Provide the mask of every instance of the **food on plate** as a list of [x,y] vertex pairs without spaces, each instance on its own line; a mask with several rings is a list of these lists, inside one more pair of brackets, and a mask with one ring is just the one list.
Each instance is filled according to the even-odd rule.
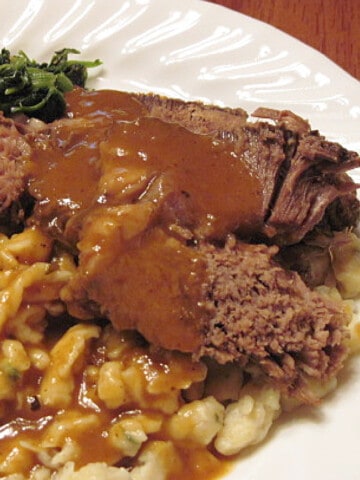
[[349,355],[360,348],[359,322],[350,300],[359,295],[359,240],[355,233],[359,210],[355,184],[347,172],[360,165],[360,157],[311,130],[308,122],[292,113],[259,108],[251,120],[241,108],[225,108],[143,94],[107,90],[91,91],[76,87],[65,93],[66,115],[48,123],[25,116],[1,117],[0,252],[1,317],[0,384],[1,433],[0,472],[7,479],[62,480],[94,477],[135,480],[216,477],[225,471],[228,458],[250,445],[260,443],[282,411],[304,404],[315,404],[336,386],[337,377]]
[[[69,118],[45,126],[45,132],[37,130],[34,142],[28,137],[35,165],[29,176],[29,192],[36,202],[29,223],[37,224],[79,253],[78,269],[68,288],[68,302],[72,308],[81,307],[85,316],[106,316],[117,329],[135,329],[154,345],[192,353],[197,359],[207,355],[221,362],[256,363],[278,386],[306,396],[306,376],[324,379],[339,370],[346,356],[347,316],[342,306],[310,290],[296,273],[285,269],[274,259],[279,248],[298,243],[317,226],[316,236],[332,230],[333,201],[341,212],[341,229],[352,227],[358,206],[355,194],[356,185],[345,172],[360,164],[359,157],[313,132],[301,122],[299,131],[288,130],[286,126],[244,122],[244,116],[230,110],[220,114],[238,119],[233,130],[212,134],[213,127],[206,126],[207,116],[220,115],[218,110],[177,101],[159,108],[165,116],[144,108],[151,96],[143,98],[124,93],[75,90],[67,96]],[[185,119],[182,125],[178,114],[181,108],[197,110],[196,120]],[[86,164],[87,172],[73,176],[74,161],[78,161],[81,172]],[[87,110],[79,117],[83,103]],[[169,112],[176,117],[168,121]]]
[[54,53],[49,63],[32,60],[22,51],[13,56],[8,49],[3,48],[0,53],[0,110],[6,115],[24,112],[28,117],[40,118],[44,121],[51,121],[64,115],[66,106],[64,98],[64,93],[73,89],[74,85],[84,87],[87,79],[87,69],[99,66],[102,63],[98,60],[92,61],[74,60],[68,59],[69,54],[80,54],[76,49],[65,48]]

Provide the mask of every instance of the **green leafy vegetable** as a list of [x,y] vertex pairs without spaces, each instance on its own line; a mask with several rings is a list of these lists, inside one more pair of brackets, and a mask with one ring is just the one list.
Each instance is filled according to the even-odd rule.
[[64,93],[72,90],[75,85],[84,87],[88,76],[87,69],[101,65],[100,60],[86,61],[68,60],[69,54],[80,54],[78,50],[66,48],[56,52],[49,63],[40,63],[29,59],[27,55],[21,51],[16,55],[11,55],[8,49],[2,48],[0,55],[0,109],[8,116],[18,113],[24,113],[29,116],[38,118],[46,122],[50,122],[64,114],[66,105],[64,97]]

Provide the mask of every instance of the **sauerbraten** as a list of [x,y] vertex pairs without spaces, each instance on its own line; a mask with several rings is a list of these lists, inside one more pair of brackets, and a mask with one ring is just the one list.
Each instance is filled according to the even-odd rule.
[[[80,479],[92,474],[103,476],[112,468],[116,479],[193,478],[219,474],[223,469],[221,459],[263,439],[275,418],[289,405],[315,404],[332,386],[349,353],[359,347],[359,329],[345,297],[359,294],[350,277],[355,279],[354,256],[360,247],[353,230],[358,221],[359,207],[355,184],[347,172],[360,165],[359,155],[325,139],[294,113],[260,109],[253,115],[259,119],[251,122],[244,111],[146,95],[112,91],[88,91],[78,88],[66,94],[66,117],[48,124],[27,118],[1,119],[1,177],[0,186],[2,243],[0,247],[4,275],[4,314],[2,335],[3,395],[1,400],[3,456],[0,460],[0,472],[5,475],[18,474],[25,478]],[[243,418],[254,425],[247,439],[241,432]],[[341,269],[336,261],[338,250],[349,246]],[[11,288],[19,293],[17,303],[6,303]],[[353,272],[345,279],[339,272],[345,270]]]

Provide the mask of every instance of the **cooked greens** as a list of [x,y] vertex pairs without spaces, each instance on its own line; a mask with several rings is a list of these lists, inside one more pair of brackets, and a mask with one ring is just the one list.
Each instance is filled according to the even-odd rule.
[[55,52],[49,63],[39,63],[30,59],[22,50],[16,55],[11,55],[9,50],[2,48],[0,55],[0,108],[7,116],[19,113],[23,113],[29,116],[38,118],[46,122],[50,122],[64,114],[66,106],[64,93],[73,89],[75,85],[84,87],[88,76],[87,69],[101,65],[101,60],[88,61],[68,60],[69,54],[79,54],[79,50],[67,48]]

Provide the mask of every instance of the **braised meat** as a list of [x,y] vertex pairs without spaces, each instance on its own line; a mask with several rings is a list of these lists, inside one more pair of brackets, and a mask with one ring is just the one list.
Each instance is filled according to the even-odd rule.
[[[338,144],[327,140],[316,131],[311,131],[310,126],[305,120],[291,112],[259,108],[253,115],[261,119],[268,118],[275,121],[275,125],[260,121],[255,123],[245,122],[244,112],[238,109],[225,109],[222,113],[221,123],[218,122],[218,108],[210,108],[200,103],[192,102],[187,109],[187,103],[180,100],[169,100],[159,96],[139,95],[138,97],[148,110],[150,114],[162,119],[178,123],[197,133],[206,133],[231,142],[235,151],[243,155],[245,161],[254,166],[262,187],[263,197],[263,216],[264,224],[262,234],[270,238],[272,243],[283,245],[298,243],[320,222],[324,220],[327,209],[337,198],[343,213],[342,217],[342,227],[353,225],[354,219],[353,210],[358,208],[355,193],[356,185],[345,172],[360,165],[358,153],[348,151]],[[345,208],[350,203],[352,208]]]
[[210,320],[204,323],[204,342],[200,350],[201,354],[214,358],[220,363],[237,361],[244,365],[256,364],[281,388],[285,386],[289,393],[295,392],[307,402],[313,400],[306,386],[306,378],[326,379],[337,373],[347,355],[346,341],[348,333],[345,327],[347,315],[341,306],[308,289],[298,274],[282,268],[273,258],[277,251],[276,246],[252,245],[237,241],[232,236],[223,249],[207,244],[201,247],[207,262],[207,283],[204,287],[207,300],[207,306],[211,313]]
[[[331,235],[334,228],[347,229],[357,221],[358,203],[355,196],[356,186],[346,172],[360,164],[358,155],[330,142],[311,130],[307,122],[291,113],[262,109],[256,115],[270,117],[273,122],[249,121],[242,109],[224,109],[149,95],[139,95],[108,91],[88,92],[78,89],[67,95],[68,117],[47,125],[35,134],[28,132],[25,137],[33,150],[25,189],[35,200],[34,210],[27,223],[38,224],[75,253],[78,262],[77,273],[62,294],[70,312],[77,318],[107,317],[117,329],[135,329],[156,346],[192,353],[196,357],[209,356],[221,363],[236,362],[244,366],[256,366],[262,374],[281,388],[305,401],[314,401],[307,386],[308,378],[325,380],[338,372],[347,354],[347,315],[341,304],[323,298],[309,288],[298,274],[285,267],[285,250],[303,245],[309,237],[325,232]],[[342,212],[340,222],[336,212]]]
[[26,187],[27,167],[29,163],[31,154],[31,149],[23,133],[22,125],[10,119],[3,116],[0,111],[0,229],[1,233],[10,234],[22,230],[26,216],[30,213],[33,203],[31,198],[26,191]]

